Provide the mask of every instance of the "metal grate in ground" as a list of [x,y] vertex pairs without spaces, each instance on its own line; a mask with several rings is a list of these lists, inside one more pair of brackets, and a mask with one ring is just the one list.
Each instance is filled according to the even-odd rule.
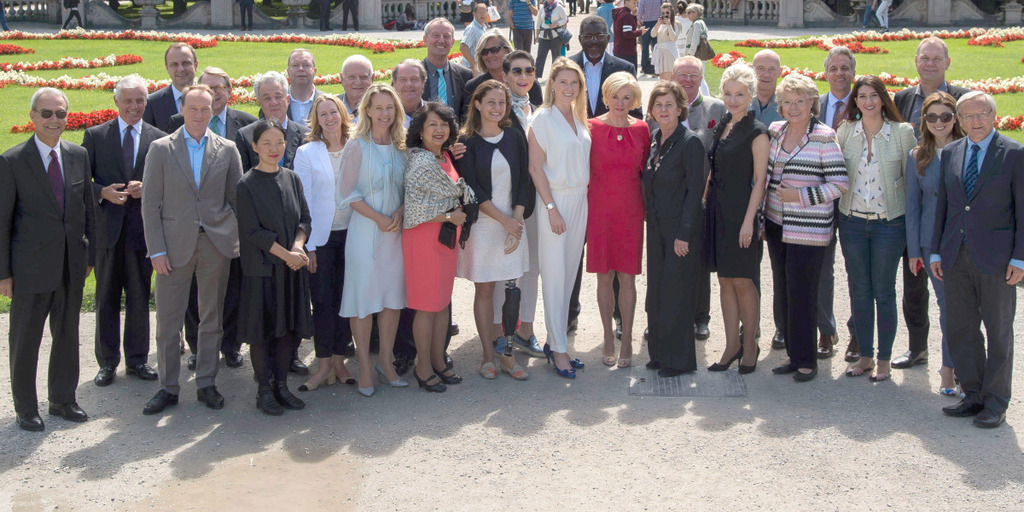
[[735,369],[722,372],[710,372],[699,370],[697,372],[669,378],[658,377],[657,372],[640,366],[632,368],[629,386],[629,396],[694,397],[746,397],[747,389],[743,379]]

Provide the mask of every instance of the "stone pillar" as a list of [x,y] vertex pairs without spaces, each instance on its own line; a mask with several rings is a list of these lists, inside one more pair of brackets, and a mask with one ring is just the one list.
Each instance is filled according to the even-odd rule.
[[927,0],[926,20],[926,24],[932,26],[945,26],[952,25],[951,11],[953,2],[950,0]]
[[211,4],[211,13],[210,24],[211,28],[231,28],[233,25],[233,12],[234,4],[233,0],[210,0]]
[[1004,25],[1019,25],[1022,21],[1022,10],[1024,10],[1024,6],[1020,5],[1019,0],[1016,2],[1009,2],[1003,5],[1002,9],[1004,13]]
[[158,15],[158,11],[154,6],[162,4],[165,0],[136,0],[138,4],[142,5],[142,9],[140,11],[140,28],[144,30],[155,30],[157,27],[156,23]]
[[803,0],[780,0],[779,5],[779,17],[778,28],[804,28],[804,4]]
[[382,29],[382,0],[359,0],[359,21],[361,29]]

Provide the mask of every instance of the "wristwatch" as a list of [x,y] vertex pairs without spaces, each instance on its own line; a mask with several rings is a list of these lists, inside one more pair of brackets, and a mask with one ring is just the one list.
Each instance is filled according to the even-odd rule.
[[549,211],[555,208],[555,204],[554,202],[550,202],[550,203],[545,204],[545,208]]

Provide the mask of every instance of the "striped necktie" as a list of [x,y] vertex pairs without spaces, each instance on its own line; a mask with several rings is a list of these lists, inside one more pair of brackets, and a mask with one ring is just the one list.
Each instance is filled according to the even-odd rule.
[[980,150],[980,146],[977,144],[971,144],[971,154],[969,158],[968,164],[963,176],[965,189],[969,198],[972,195],[978,178],[979,170],[978,154]]
[[438,101],[448,106],[447,90],[447,86],[445,80],[444,74],[442,69],[438,69],[438,83],[437,87],[438,97]]

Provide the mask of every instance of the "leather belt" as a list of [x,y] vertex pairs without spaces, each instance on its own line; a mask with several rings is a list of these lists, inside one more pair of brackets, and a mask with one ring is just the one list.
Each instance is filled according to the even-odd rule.
[[860,212],[851,210],[849,215],[853,217],[869,220],[886,220],[887,218],[885,214]]

